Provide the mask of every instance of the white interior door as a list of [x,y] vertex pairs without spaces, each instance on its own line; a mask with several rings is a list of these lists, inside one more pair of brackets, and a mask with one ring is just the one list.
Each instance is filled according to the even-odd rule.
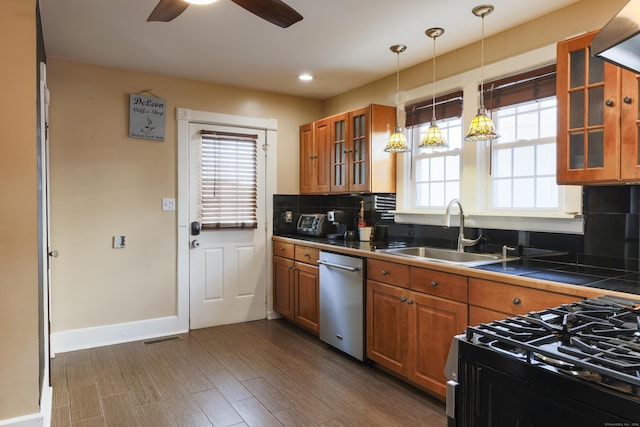
[[190,329],[262,319],[266,317],[266,288],[268,272],[266,260],[267,251],[266,243],[265,174],[267,151],[262,149],[265,143],[265,131],[227,126],[209,125],[189,123],[190,147],[189,187],[190,201],[189,223],[200,222],[201,184],[200,172],[201,130],[241,134],[257,134],[257,207],[258,229],[223,229],[213,230],[204,228],[196,235],[191,229],[189,258],[190,268]]

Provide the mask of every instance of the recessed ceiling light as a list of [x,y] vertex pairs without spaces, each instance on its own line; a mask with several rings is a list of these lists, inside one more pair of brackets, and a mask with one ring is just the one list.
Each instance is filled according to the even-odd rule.
[[304,81],[309,81],[313,80],[314,76],[309,73],[301,73],[303,74],[299,74],[298,79]]

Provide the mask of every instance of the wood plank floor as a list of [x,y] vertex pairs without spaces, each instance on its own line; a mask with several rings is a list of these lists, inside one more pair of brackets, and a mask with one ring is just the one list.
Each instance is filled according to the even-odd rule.
[[353,360],[330,348],[316,338],[281,320],[261,321],[196,330],[180,336],[182,340],[145,345],[142,341],[60,354],[52,360],[53,408],[52,427],[86,426],[329,426],[445,426],[444,404],[426,394],[380,371]]

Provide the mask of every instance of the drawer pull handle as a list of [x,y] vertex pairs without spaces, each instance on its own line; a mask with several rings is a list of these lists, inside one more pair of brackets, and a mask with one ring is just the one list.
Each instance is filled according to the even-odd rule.
[[285,251],[285,248],[284,247],[280,247],[279,249],[281,252]]
[[310,254],[308,253],[304,253],[304,257],[309,258],[310,256]]
[[438,284],[438,282],[434,280],[432,282],[431,280],[431,285],[432,287],[436,287]]
[[519,305],[521,304],[521,300],[520,299],[516,297],[517,298],[514,298],[512,302],[513,302],[514,305]]
[[401,303],[402,302],[405,302],[406,300],[406,296],[405,298],[404,296],[400,298]]
[[381,273],[384,277],[385,276],[389,274],[388,271],[384,270],[383,269]]
[[414,301],[410,299],[406,302],[409,304],[413,304]]

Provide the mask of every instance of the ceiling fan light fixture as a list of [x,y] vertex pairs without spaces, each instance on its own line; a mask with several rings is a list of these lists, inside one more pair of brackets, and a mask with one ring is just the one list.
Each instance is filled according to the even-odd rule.
[[400,54],[406,50],[406,45],[397,44],[390,47],[391,51],[397,54],[396,90],[396,124],[393,132],[390,136],[384,150],[386,152],[391,152],[395,153],[402,152],[407,152],[411,150],[407,142],[403,130],[399,123],[399,107],[398,103],[399,95],[399,77],[400,67],[399,60]]
[[494,8],[492,5],[480,5],[472,8],[472,13],[476,16],[482,19],[481,57],[481,76],[480,99],[480,105],[478,109],[478,113],[473,119],[470,126],[469,131],[464,140],[468,142],[473,141],[484,141],[494,139],[499,137],[495,129],[495,127],[491,119],[486,113],[484,102],[484,17],[493,12]]
[[213,3],[219,0],[184,0],[187,2],[191,4],[201,5],[205,5]]

